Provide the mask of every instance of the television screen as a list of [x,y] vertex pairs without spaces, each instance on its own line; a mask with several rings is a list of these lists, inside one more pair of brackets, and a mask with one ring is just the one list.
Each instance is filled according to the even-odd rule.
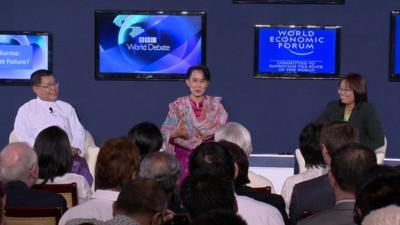
[[272,78],[295,79],[335,79],[339,78],[340,30],[340,26],[308,26],[286,25],[256,25],[255,30],[255,51],[254,72],[256,78]]
[[10,32],[0,31],[0,84],[11,85],[30,85],[30,77],[33,72],[39,69],[50,69],[51,54],[51,37],[49,33],[45,32]]
[[400,11],[392,11],[391,16],[391,39],[390,60],[390,73],[389,80],[396,81],[400,81]]
[[184,79],[187,69],[191,66],[199,64],[205,64],[205,12],[169,11],[96,11],[95,15],[96,25],[96,79]]

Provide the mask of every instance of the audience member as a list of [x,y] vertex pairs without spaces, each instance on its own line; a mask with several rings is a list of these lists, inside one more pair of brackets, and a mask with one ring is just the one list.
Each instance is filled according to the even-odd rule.
[[39,175],[38,184],[61,184],[76,183],[79,203],[86,201],[92,193],[89,185],[84,177],[74,173],[70,173],[72,165],[72,159],[70,143],[67,134],[60,128],[56,126],[51,126],[41,131],[36,138],[34,145],[34,149],[38,155]]
[[139,168],[139,150],[129,139],[121,138],[107,140],[101,147],[98,155],[95,170],[95,178],[96,190],[89,200],[79,205],[68,210],[62,217],[58,225],[64,225],[69,220],[75,218],[95,218],[104,221],[112,218],[112,203],[116,200],[121,188],[121,186],[134,178],[138,172]]
[[324,175],[328,172],[328,168],[327,168],[323,158],[320,143],[320,131],[322,126],[321,124],[309,123],[302,131],[299,138],[299,148],[303,157],[305,161],[306,167],[306,171],[302,172],[302,173],[291,176],[286,179],[282,187],[281,192],[282,197],[284,198],[287,212],[289,213],[290,202],[294,186],[299,183]]
[[140,169],[139,176],[142,177],[154,179],[162,188],[166,193],[170,199],[168,208],[175,212],[180,212],[180,201],[178,196],[176,192],[178,181],[180,174],[180,168],[179,163],[175,157],[175,156],[168,152],[154,152],[146,155],[142,160],[140,164]]
[[354,219],[357,224],[361,224],[363,220],[371,211],[391,205],[395,205],[400,206],[400,172],[395,168],[387,166],[376,166],[367,172],[363,177],[361,184],[357,189],[356,196],[356,214]]
[[156,152],[157,152],[161,149],[163,140],[162,139],[162,135],[159,128],[154,124],[149,122],[141,122],[130,129],[128,136],[138,148],[139,148],[141,157],[149,153]]
[[236,194],[249,197],[258,201],[264,202],[273,206],[279,210],[285,222],[285,224],[289,224],[288,216],[285,210],[285,204],[282,196],[276,194],[266,193],[268,192],[261,193],[246,185],[248,181],[248,172],[249,164],[248,159],[244,151],[237,145],[233,143],[224,140],[219,142],[231,153],[235,166],[236,171],[235,176],[234,182],[235,186],[235,192]]
[[329,173],[329,180],[335,194],[336,200],[335,206],[329,209],[320,212],[302,220],[297,223],[299,225],[355,225],[353,218],[356,186],[360,185],[360,181],[364,173],[376,165],[376,154],[368,148],[358,144],[349,144],[338,149],[333,155],[331,163],[331,169]]
[[229,210],[236,213],[238,208],[237,207],[236,201],[234,193],[234,189],[232,181],[227,179],[221,179],[217,176],[197,175],[189,175],[183,182],[181,188],[182,203],[184,207],[188,212],[192,220],[196,218],[202,214],[207,213],[211,210],[216,209],[224,209]]
[[19,141],[27,142],[32,147],[37,136],[43,129],[52,126],[57,126],[64,130],[67,134],[72,148],[73,161],[72,172],[82,175],[87,179],[89,185],[92,185],[93,179],[85,160],[81,159],[86,154],[84,146],[85,134],[84,129],[79,121],[74,108],[69,104],[58,99],[59,89],[59,84],[56,80],[52,72],[47,70],[36,70],[31,76],[31,80],[33,92],[36,94],[37,98],[31,100],[20,107],[16,116],[14,126],[14,131],[16,136]]
[[65,211],[67,208],[65,198],[58,194],[31,189],[31,186],[36,183],[39,172],[39,168],[37,162],[37,156],[33,149],[26,143],[17,142],[7,145],[0,153],[0,176],[3,183],[5,183],[5,189],[4,191],[7,197],[6,203],[5,207],[31,207],[35,208],[52,207],[62,207]]
[[[214,142],[200,145],[193,151],[190,157],[189,164],[190,175],[203,176],[213,176],[233,182],[235,173],[234,164],[232,157],[228,150],[224,148],[222,144]],[[268,224],[280,225],[284,224],[282,216],[276,208],[268,204],[243,196],[236,196],[238,207],[238,214],[243,217],[246,222],[250,225],[270,225]]]
[[[229,122],[217,129],[216,134],[215,132],[214,140],[218,142],[219,141],[223,140],[231,142],[239,146],[245,153],[248,158],[253,151],[250,132],[243,126],[239,123],[235,122]],[[268,179],[249,170],[248,171],[248,177],[249,181],[247,181],[247,185],[251,187],[262,187],[271,186],[271,193],[275,193],[274,187],[272,182]]]
[[211,210],[206,213],[199,216],[194,220],[192,221],[191,225],[247,225],[247,223],[238,215],[234,212],[230,210],[218,209],[214,209],[216,210]]
[[362,223],[362,225],[400,225],[400,207],[397,205],[391,205],[371,211],[364,219]]
[[[329,183],[328,175],[324,175],[319,177],[315,178],[299,183],[294,186],[289,209],[289,216],[293,224],[296,224],[302,217],[304,209],[315,213],[332,207],[335,205],[335,197],[334,192]],[[349,123],[342,121],[334,121],[324,124],[320,133],[320,141],[323,157],[326,164],[330,167],[331,157],[338,148],[346,144],[359,142],[357,132]]]
[[138,177],[137,179],[131,180],[124,184],[120,193],[117,199],[113,204],[113,210],[114,218],[111,219],[104,222],[96,219],[74,219],[67,222],[67,225],[78,225],[84,223],[91,223],[97,225],[101,224],[112,225],[161,225],[165,216],[164,214],[166,209],[167,201],[167,196],[158,184],[152,179]]

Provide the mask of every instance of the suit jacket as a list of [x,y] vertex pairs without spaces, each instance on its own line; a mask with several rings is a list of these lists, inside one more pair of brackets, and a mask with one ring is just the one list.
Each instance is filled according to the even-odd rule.
[[21,181],[13,181],[5,184],[5,193],[7,197],[6,203],[6,207],[36,207],[40,208],[51,207],[62,207],[64,212],[67,210],[66,199],[65,201],[64,197],[58,194],[39,190],[32,189],[27,186],[27,184]]
[[351,202],[342,202],[338,203],[332,208],[313,215],[302,220],[297,223],[297,225],[356,225],[353,219],[354,201],[349,201]]
[[306,181],[299,183],[294,186],[290,205],[289,210],[289,216],[292,224],[296,224],[302,218],[304,210],[309,210],[313,212],[318,212],[323,210],[328,209],[334,206],[336,201],[334,192],[329,182],[328,175],[324,175],[319,177]]
[[[384,145],[384,133],[380,122],[378,116],[374,107],[371,103],[361,102],[354,109],[349,119],[349,123],[354,127],[358,129],[359,135],[359,139],[360,143],[368,147],[372,150],[374,150]],[[334,101],[329,103],[317,121],[323,123],[339,120],[343,120],[345,107],[338,101]]]
[[288,216],[285,209],[285,203],[281,195],[256,192],[251,188],[251,187],[243,185],[244,186],[235,187],[235,191],[237,195],[242,195],[268,204],[273,206],[278,209],[281,214],[285,224],[289,224]]

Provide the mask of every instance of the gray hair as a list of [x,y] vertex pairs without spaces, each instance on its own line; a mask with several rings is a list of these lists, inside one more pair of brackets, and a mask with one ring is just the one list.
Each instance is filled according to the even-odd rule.
[[244,126],[239,123],[235,122],[229,122],[219,127],[215,134],[214,139],[216,142],[223,140],[236,144],[243,149],[247,156],[251,154],[253,150],[251,141],[251,137],[250,133]]
[[171,193],[175,191],[177,181],[180,175],[180,167],[179,163],[175,157],[175,156],[170,153],[166,152],[155,152],[146,155],[141,162],[139,176],[141,177],[154,179],[163,189],[167,193]]
[[29,173],[34,165],[38,166],[37,165],[38,161],[37,156],[35,152],[27,143],[23,142],[17,142],[6,145],[8,146],[4,147],[0,154],[0,179],[5,183],[12,181],[21,181],[25,182],[27,179]]

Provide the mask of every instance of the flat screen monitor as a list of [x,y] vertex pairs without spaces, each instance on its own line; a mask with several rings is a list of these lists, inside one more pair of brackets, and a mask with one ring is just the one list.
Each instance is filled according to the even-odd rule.
[[153,80],[184,79],[188,68],[194,65],[205,64],[205,37],[206,33],[205,28],[206,16],[205,12],[171,11],[95,11],[95,36],[96,52],[95,75],[96,79],[146,79]]
[[391,38],[390,59],[390,71],[389,80],[396,81],[400,81],[400,11],[392,11],[391,16]]
[[340,75],[339,67],[340,55],[340,26],[314,26],[284,25],[255,25],[255,51],[254,70],[255,78],[269,78],[292,79],[338,79]]
[[30,77],[33,72],[39,69],[51,69],[51,41],[52,39],[50,34],[46,32],[21,32],[11,31],[13,32],[0,31],[0,84],[7,85],[30,85]]

